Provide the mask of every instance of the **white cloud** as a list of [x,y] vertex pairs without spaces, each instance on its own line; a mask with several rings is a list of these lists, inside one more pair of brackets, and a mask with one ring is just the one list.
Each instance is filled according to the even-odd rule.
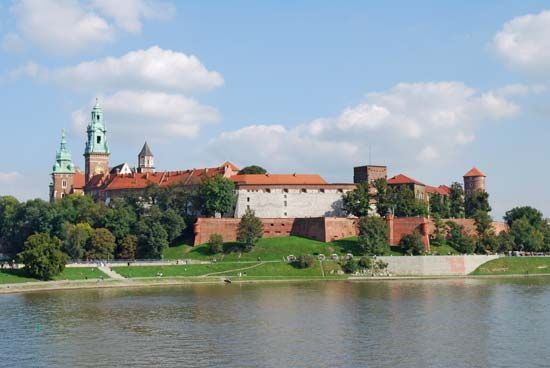
[[[108,130],[118,132],[122,135],[127,135],[149,138],[154,140],[183,137],[195,137],[199,133],[201,125],[219,121],[219,114],[215,108],[203,105],[195,100],[179,95],[175,95],[157,92],[143,92],[124,90],[101,98],[100,103],[104,110]],[[73,112],[72,116],[74,129],[78,132],[83,132],[90,118],[89,113],[92,101],[89,105]]]
[[364,102],[346,108],[337,117],[325,117],[289,128],[278,125],[253,125],[230,132],[226,132],[211,141],[207,148],[217,161],[226,157],[248,163],[252,160],[278,170],[287,170],[294,168],[303,168],[326,173],[339,172],[342,162],[355,163],[365,163],[369,155],[369,148],[373,149],[376,161],[393,166],[406,167],[428,164],[435,160],[442,162],[454,156],[464,145],[472,142],[480,125],[513,117],[519,113],[519,107],[499,94],[492,92],[481,93],[459,82],[440,82],[436,83],[401,83],[386,91],[368,94]]
[[175,13],[174,5],[166,3],[140,0],[94,0],[93,5],[102,13],[106,16],[111,17],[115,20],[116,25],[127,32],[136,33],[140,32],[142,28],[142,19],[158,19],[163,20],[170,19]]
[[210,71],[194,56],[154,46],[148,49],[133,51],[119,57],[110,57],[81,63],[74,66],[50,70],[31,63],[11,73],[16,76],[26,75],[74,89],[89,91],[96,90],[107,92],[122,89],[128,89],[181,92],[186,93],[210,90],[223,85],[223,78],[218,72]]
[[514,18],[503,25],[502,29],[493,37],[493,46],[497,53],[505,62],[514,67],[530,72],[542,72],[546,73],[550,72],[550,11],[545,10],[537,14],[530,14]]
[[[60,54],[72,54],[96,48],[104,44],[113,42],[121,31],[139,33],[144,19],[168,19],[174,14],[174,7],[165,3],[142,0],[121,0],[111,1],[97,0],[93,1],[85,0],[16,0],[11,9],[16,21],[17,33],[10,33],[4,37],[4,44],[10,47],[16,45],[19,49],[23,43],[27,41],[49,52]],[[114,23],[109,22],[111,18]]]

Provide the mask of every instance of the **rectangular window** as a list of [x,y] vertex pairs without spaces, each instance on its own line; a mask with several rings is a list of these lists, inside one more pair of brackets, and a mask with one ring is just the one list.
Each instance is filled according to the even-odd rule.
[[101,142],[101,136],[97,136],[97,144],[100,144]]
[[269,189],[265,189],[266,194],[267,193],[271,193],[271,190]]
[[67,188],[67,181],[66,180],[62,180],[62,188]]
[[289,190],[285,188],[286,189],[283,189],[284,194],[285,193],[288,193],[289,191]]
[[247,202],[250,202],[250,197],[247,197]]
[[301,190],[302,193],[306,193],[307,191],[307,189],[303,188]]
[[286,208],[287,204],[287,201],[284,201],[284,205]]
[[325,189],[319,189],[320,194],[321,193],[325,193]]

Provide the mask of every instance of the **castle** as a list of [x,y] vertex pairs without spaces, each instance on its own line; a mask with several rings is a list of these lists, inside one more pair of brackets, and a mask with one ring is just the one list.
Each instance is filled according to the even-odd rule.
[[[387,167],[375,165],[358,166],[354,168],[353,183],[328,183],[319,174],[239,174],[239,168],[231,162],[225,162],[219,166],[210,168],[189,169],[174,171],[156,171],[153,154],[146,141],[138,155],[137,167],[131,168],[127,162],[111,167],[109,161],[110,151],[107,139],[107,130],[102,108],[97,100],[91,112],[91,119],[87,126],[87,138],[84,151],[85,167],[84,173],[74,165],[63,131],[52,172],[52,181],[50,185],[50,201],[56,201],[69,194],[86,194],[108,203],[115,198],[139,193],[149,186],[154,185],[164,187],[179,185],[191,187],[199,185],[204,178],[219,175],[227,178],[235,183],[237,198],[234,217],[240,218],[248,208],[254,210],[259,218],[286,218],[345,217],[342,199],[343,194],[356,188],[358,184],[365,182],[370,183],[380,178],[387,179],[388,186],[405,186],[411,189],[417,199],[428,202],[433,195],[449,196],[451,190],[447,185],[429,186],[402,174],[388,178]],[[465,196],[469,197],[477,190],[485,190],[485,176],[478,168],[473,168],[464,175]]]

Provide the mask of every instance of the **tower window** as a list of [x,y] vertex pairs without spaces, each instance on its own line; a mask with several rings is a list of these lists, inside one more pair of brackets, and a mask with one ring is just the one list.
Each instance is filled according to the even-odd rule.
[[62,180],[62,184],[61,182],[62,186],[62,188],[66,188],[67,186],[67,181],[66,180]]
[[100,116],[98,115],[96,115],[96,120],[98,120],[99,122]]
[[101,142],[101,136],[97,136],[97,144],[100,144]]

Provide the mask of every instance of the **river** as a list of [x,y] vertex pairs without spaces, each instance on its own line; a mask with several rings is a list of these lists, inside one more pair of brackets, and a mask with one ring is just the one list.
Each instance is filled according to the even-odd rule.
[[505,278],[408,281],[287,283],[265,284],[200,285],[130,289],[73,290],[0,295],[0,367],[104,367],[118,366],[149,367],[154,366],[211,367],[550,367],[550,278]]

